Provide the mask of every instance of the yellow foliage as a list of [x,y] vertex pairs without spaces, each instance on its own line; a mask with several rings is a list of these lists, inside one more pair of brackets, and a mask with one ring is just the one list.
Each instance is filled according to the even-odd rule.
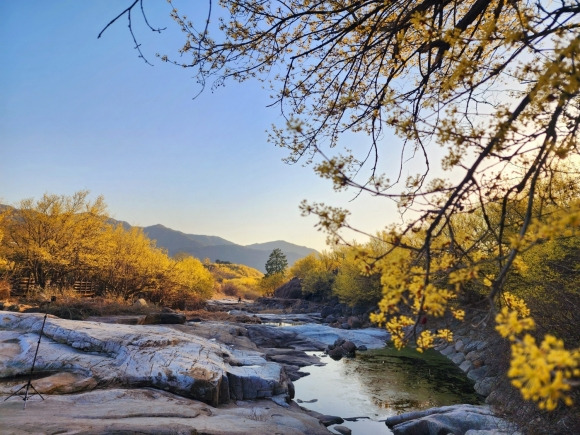
[[522,332],[534,328],[534,321],[529,316],[530,312],[523,300],[511,294],[505,293],[506,305],[496,317],[497,331],[512,342],[511,349],[512,355],[508,375],[512,380],[512,384],[521,391],[522,396],[527,400],[532,400],[538,403],[540,409],[554,410],[560,401],[570,406],[574,403],[568,393],[571,389],[571,380],[580,378],[580,348],[571,351],[565,349],[563,341],[547,333],[539,347],[536,343],[536,339],[527,333],[522,336]]

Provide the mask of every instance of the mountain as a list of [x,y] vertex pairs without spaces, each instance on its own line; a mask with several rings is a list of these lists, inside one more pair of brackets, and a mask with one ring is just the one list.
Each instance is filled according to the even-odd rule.
[[250,266],[265,273],[265,264],[270,254],[274,249],[279,248],[286,256],[289,266],[297,260],[317,251],[313,249],[283,241],[278,241],[263,243],[258,243],[246,246],[239,245],[217,236],[211,236],[188,234],[158,224],[143,228],[144,233],[150,238],[157,241],[157,246],[167,249],[170,256],[181,252],[190,254],[200,259],[208,258],[212,261],[220,260]]

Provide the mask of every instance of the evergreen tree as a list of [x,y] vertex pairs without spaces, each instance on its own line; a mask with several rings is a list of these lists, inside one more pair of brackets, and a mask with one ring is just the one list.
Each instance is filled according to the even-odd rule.
[[278,274],[284,275],[285,271],[288,266],[287,258],[280,248],[275,248],[271,253],[265,265],[266,271],[266,277]]

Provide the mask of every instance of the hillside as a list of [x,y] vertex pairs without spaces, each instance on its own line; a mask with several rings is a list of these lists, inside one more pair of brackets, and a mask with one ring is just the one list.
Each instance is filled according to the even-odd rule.
[[272,250],[278,248],[282,250],[287,258],[288,264],[292,265],[295,261],[317,251],[313,249],[283,241],[276,241],[245,246],[239,245],[217,236],[211,236],[188,234],[158,224],[142,228],[148,237],[157,241],[157,246],[162,247],[168,250],[169,255],[174,255],[180,252],[188,253],[200,259],[208,258],[214,262],[218,260],[247,265],[265,273],[265,264]]

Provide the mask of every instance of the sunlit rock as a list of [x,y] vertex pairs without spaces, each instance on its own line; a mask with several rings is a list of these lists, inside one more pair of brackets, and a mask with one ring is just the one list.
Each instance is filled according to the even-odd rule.
[[[213,406],[235,400],[267,398],[282,394],[288,394],[290,381],[279,364],[266,361],[259,352],[233,349],[213,340],[204,338],[163,326],[139,326],[65,320],[48,316],[35,367],[35,372],[69,373],[93,379],[86,385],[154,387],[208,403]],[[30,369],[43,319],[42,314],[27,314],[0,312],[0,341],[10,354],[0,359],[0,372],[5,376],[26,375]]]

